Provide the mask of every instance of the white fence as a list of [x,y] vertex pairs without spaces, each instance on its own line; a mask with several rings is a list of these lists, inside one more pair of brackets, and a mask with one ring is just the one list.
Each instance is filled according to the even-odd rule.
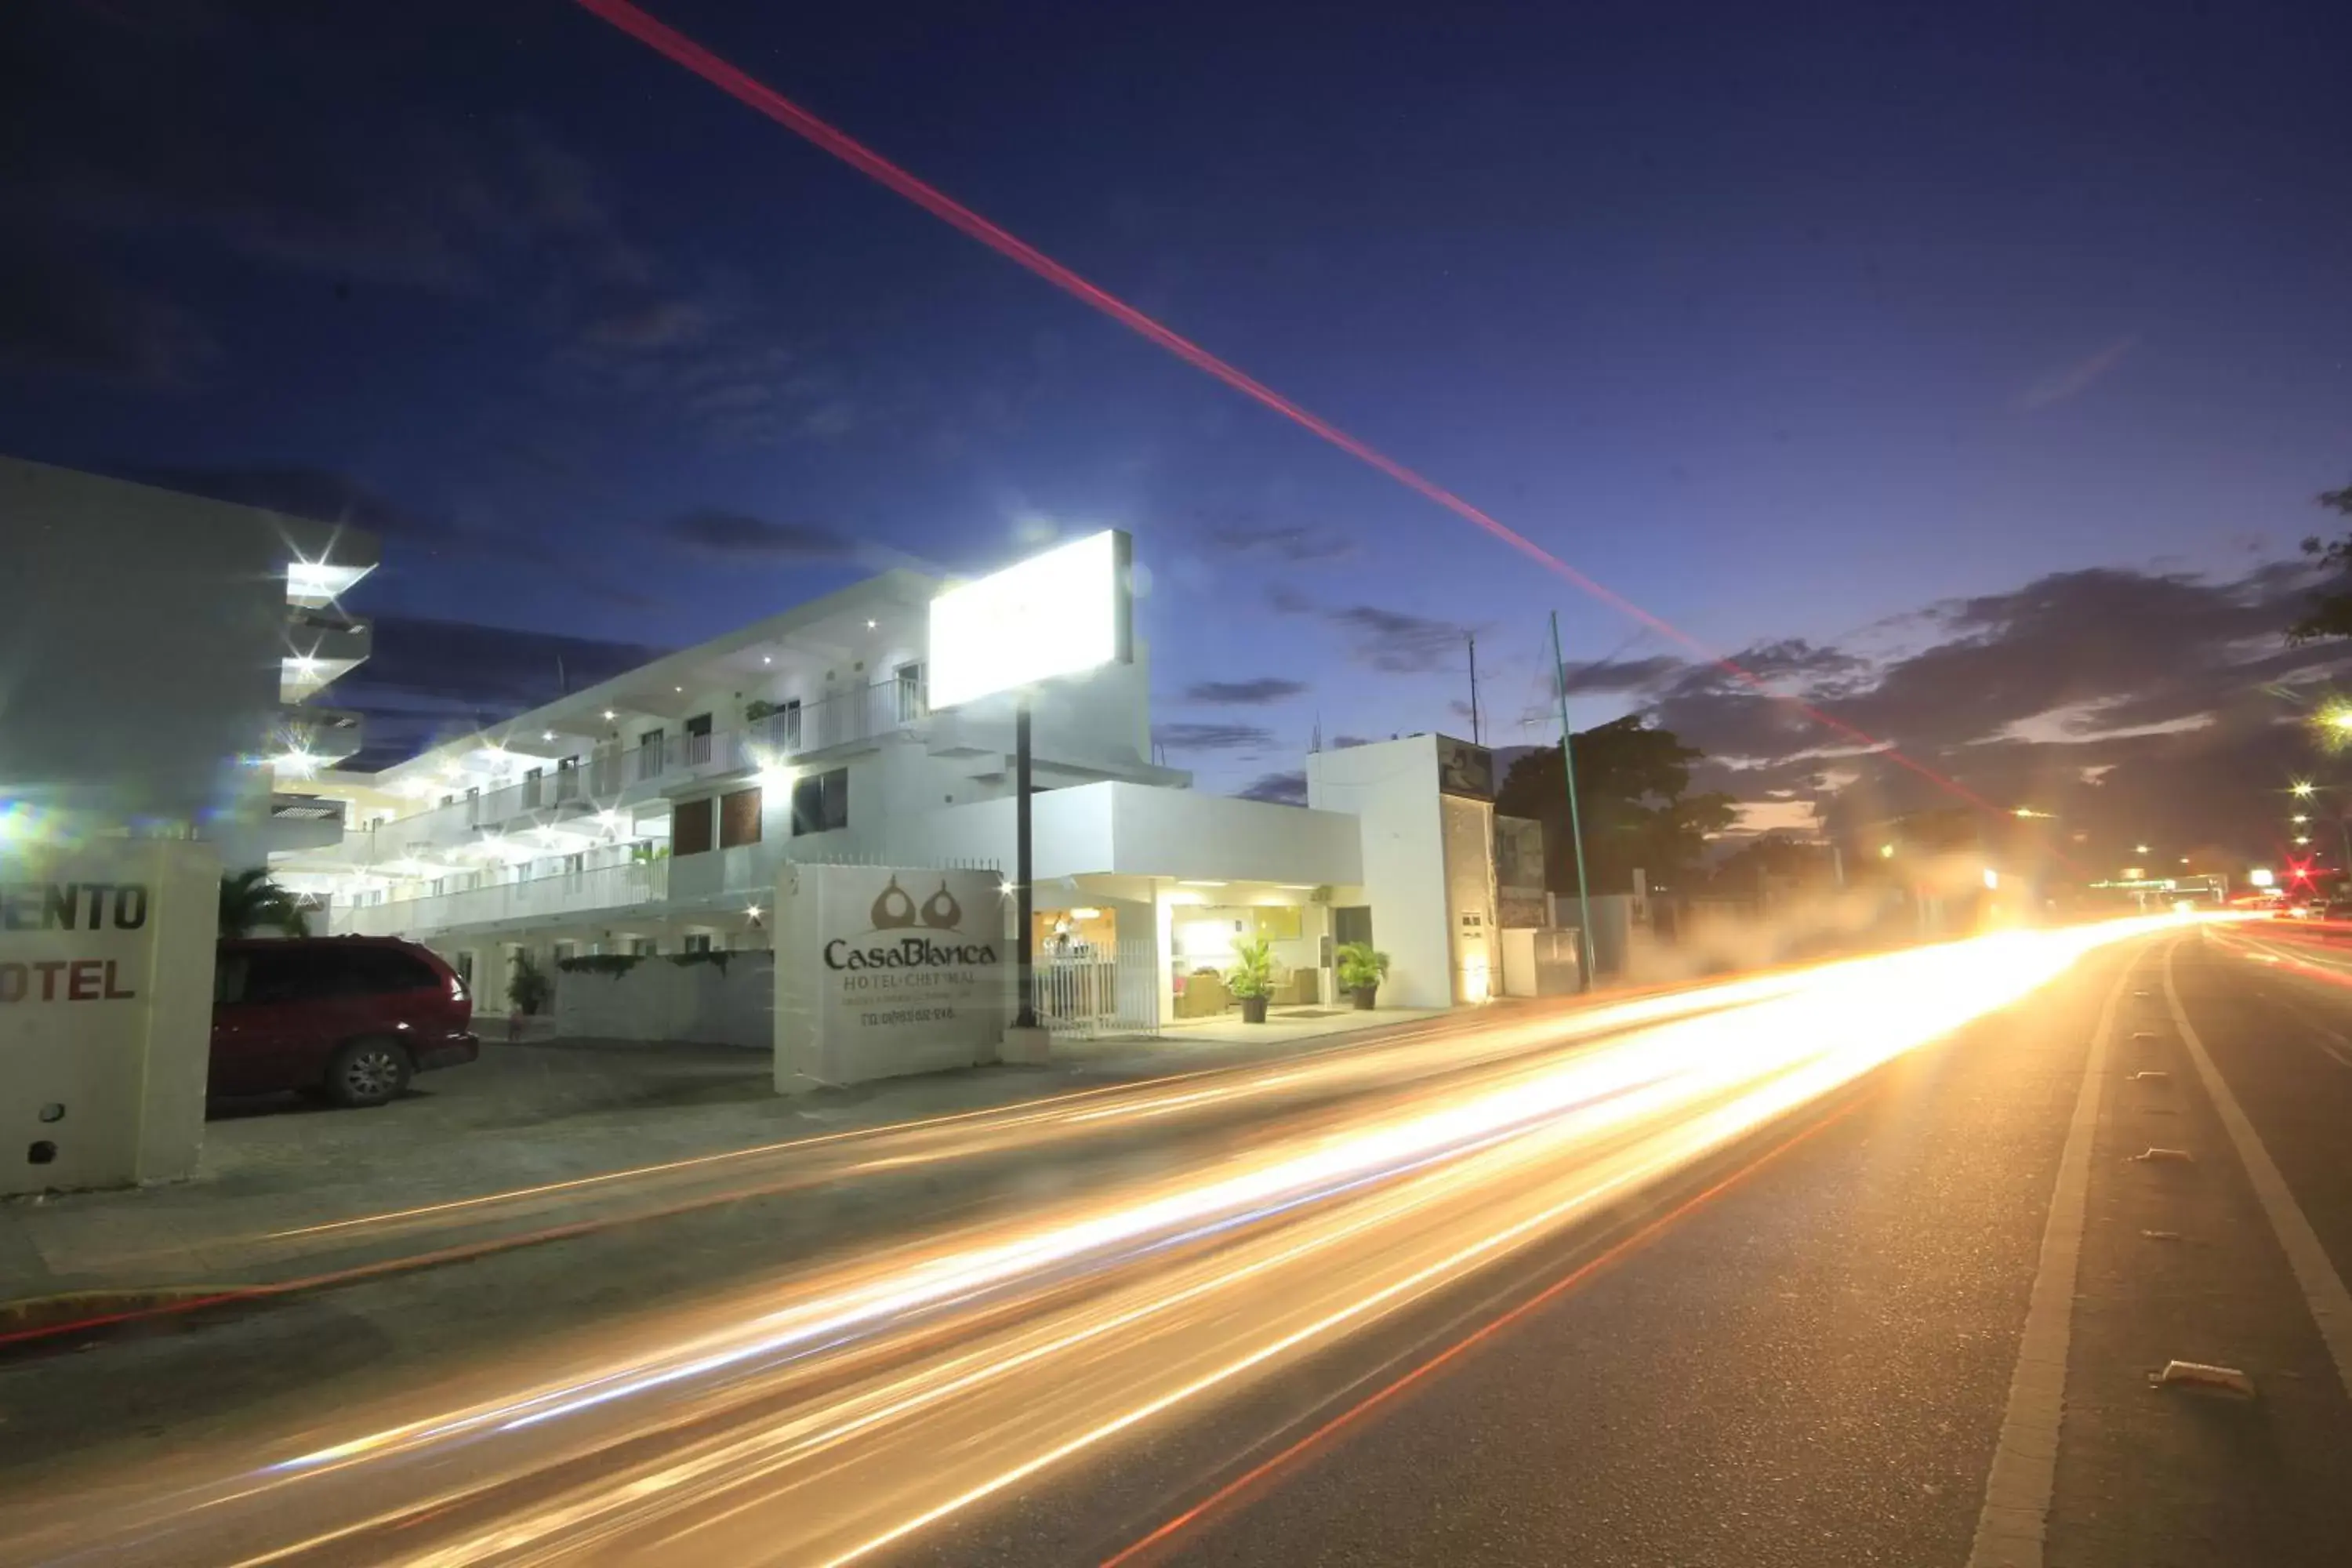
[[1037,954],[1034,963],[1035,1008],[1041,1024],[1054,1033],[1087,1037],[1112,1035],[1155,1033],[1159,1027],[1160,986],[1157,944],[1148,940],[1129,940],[1071,954]]
[[368,905],[338,904],[331,913],[330,934],[383,936],[428,933],[485,922],[528,920],[625,908],[667,900],[670,862],[657,860],[551,875]]
[[467,841],[483,833],[511,833],[646,798],[698,776],[721,777],[785,763],[805,753],[919,726],[929,718],[920,687],[885,682],[822,700],[788,706],[728,731],[696,735],[670,734],[627,745],[615,742],[593,745],[576,764],[557,763],[538,776],[474,793],[447,804],[347,835],[344,843],[354,859],[378,864]]

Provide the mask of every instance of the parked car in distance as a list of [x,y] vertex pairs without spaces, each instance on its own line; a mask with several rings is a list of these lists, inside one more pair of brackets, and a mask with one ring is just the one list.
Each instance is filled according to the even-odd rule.
[[472,1002],[462,978],[428,948],[395,939],[340,937],[225,940],[217,947],[208,1092],[216,1096],[251,1095],[293,1089],[317,1092],[346,1106],[378,1105],[397,1098],[415,1072],[476,1060],[479,1037],[471,1031]]

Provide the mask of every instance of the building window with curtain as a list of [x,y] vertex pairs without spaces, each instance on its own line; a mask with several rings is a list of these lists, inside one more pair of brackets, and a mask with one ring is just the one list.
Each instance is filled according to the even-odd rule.
[[757,844],[761,837],[762,791],[758,786],[720,795],[719,802],[719,842],[721,848],[728,848]]
[[672,810],[672,854],[675,858],[709,851],[713,847],[713,801],[707,797],[698,800],[678,802]]

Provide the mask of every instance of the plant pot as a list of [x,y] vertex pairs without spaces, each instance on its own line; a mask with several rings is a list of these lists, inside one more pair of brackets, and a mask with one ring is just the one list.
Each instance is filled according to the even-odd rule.
[[1352,992],[1356,1010],[1370,1010],[1374,1008],[1378,985],[1369,985],[1355,988]]
[[1263,995],[1239,997],[1243,1021],[1247,1024],[1262,1024],[1266,1022],[1268,997]]

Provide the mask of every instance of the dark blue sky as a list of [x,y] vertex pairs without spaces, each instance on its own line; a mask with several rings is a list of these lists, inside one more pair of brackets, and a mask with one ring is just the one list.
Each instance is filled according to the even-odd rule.
[[[2352,477],[2350,23],[2330,5],[761,6],[661,0],[656,13],[914,172],[1722,650],[1806,639],[1791,676],[1946,760],[2045,713],[2026,776],[2076,778],[2108,710],[2162,724],[2219,711],[2208,665],[2255,652],[2237,620],[2168,670],[2053,687],[2027,680],[1969,734],[1882,691],[1923,649],[2018,637],[2036,580],[2100,567],[2242,609],[2284,590],[2246,575],[2326,521],[2309,498]],[[369,8],[49,0],[9,19],[6,198],[33,241],[1,268],[0,448],[237,493],[354,495],[386,534],[386,567],[353,606],[386,617],[374,682],[393,709],[498,702],[404,637],[416,616],[646,646],[692,642],[893,561],[981,568],[1058,529],[1130,528],[1153,584],[1143,611],[1173,761],[1227,790],[1293,767],[1318,713],[1327,734],[1465,726],[1456,627],[1477,627],[1494,740],[1533,739],[1544,612],[1563,610],[1571,661],[1617,661],[1580,680],[1577,721],[1675,700],[1714,751],[1793,765],[1749,779],[1810,799],[1833,787],[1799,738],[1708,710],[1662,644],[1421,500],[1093,314],[562,0]],[[1271,701],[1187,700],[1193,687],[1276,680],[1305,688]],[[1971,623],[1946,601],[1998,602]]]

